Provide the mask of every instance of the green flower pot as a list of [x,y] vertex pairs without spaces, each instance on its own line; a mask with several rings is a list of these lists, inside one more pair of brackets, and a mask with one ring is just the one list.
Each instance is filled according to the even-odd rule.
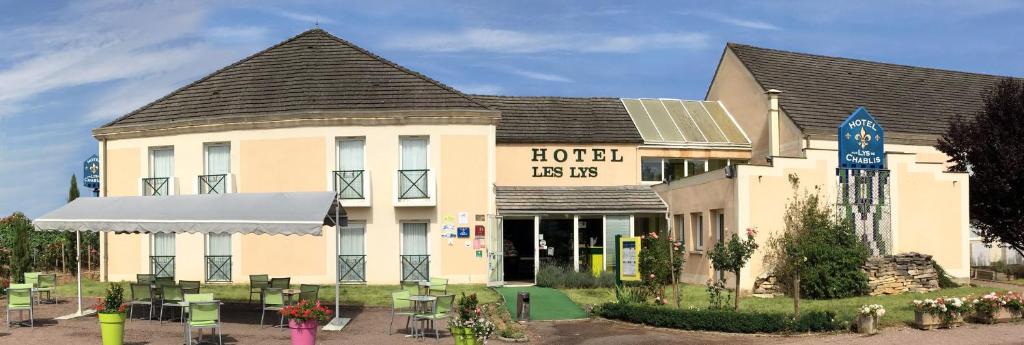
[[125,313],[98,313],[101,331],[102,341],[102,345],[123,345],[124,324],[126,319]]
[[481,345],[482,342],[478,340],[475,334],[472,329],[463,327],[452,327],[451,330],[456,345]]

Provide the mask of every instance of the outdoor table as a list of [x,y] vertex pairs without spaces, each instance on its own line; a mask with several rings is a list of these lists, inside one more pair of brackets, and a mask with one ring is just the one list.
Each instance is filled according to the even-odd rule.
[[287,304],[291,306],[292,302],[293,296],[301,294],[301,290],[297,289],[292,289],[288,288],[290,289],[282,289],[282,295],[284,295],[287,299]]
[[430,281],[420,281],[419,280],[418,285],[420,289],[420,293],[424,295],[430,295],[431,283]]
[[[414,309],[413,307],[414,313],[419,313],[428,312],[430,302],[436,301],[437,297],[436,296],[426,295],[414,295],[407,298],[401,298],[407,300],[413,303]],[[422,332],[418,332],[416,327],[417,322],[412,322],[412,334],[405,336],[408,337],[416,337],[422,335]]]

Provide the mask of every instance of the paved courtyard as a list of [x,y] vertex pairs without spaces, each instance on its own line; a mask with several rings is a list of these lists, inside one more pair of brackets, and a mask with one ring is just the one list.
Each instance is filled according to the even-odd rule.
[[[772,335],[750,335],[668,330],[599,319],[580,321],[538,321],[529,324],[529,333],[532,344],[583,344],[587,345],[618,344],[741,344],[749,345],[772,344],[899,344],[903,345],[984,344],[1024,344],[1024,324],[979,325],[969,324],[953,330],[920,331],[906,328],[889,328],[874,336],[847,334],[780,336]],[[99,326],[94,317],[57,321],[52,318],[74,311],[73,303],[63,303],[56,305],[40,305],[37,310],[36,328],[20,327],[0,328],[0,344],[94,344],[100,341]],[[342,314],[354,320],[343,332],[320,332],[319,344],[435,344],[434,339],[409,339],[400,334],[387,335],[389,312],[386,308],[344,308]],[[259,313],[254,305],[227,304],[224,313],[225,322],[223,330],[225,344],[287,344],[289,339],[288,329],[259,326]],[[147,320],[131,320],[126,327],[126,344],[169,345],[181,344],[184,340],[181,325],[175,322],[161,323]],[[445,344],[453,342],[446,334],[439,343]],[[136,315],[145,314],[145,309],[136,309]],[[402,322],[396,320],[396,327],[401,327]],[[0,309],[4,309],[4,301],[0,305]]]

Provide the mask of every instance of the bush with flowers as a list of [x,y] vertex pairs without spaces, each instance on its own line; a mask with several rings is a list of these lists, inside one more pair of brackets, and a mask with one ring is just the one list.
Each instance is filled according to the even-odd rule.
[[654,304],[663,305],[668,303],[664,290],[664,286],[672,283],[672,273],[680,271],[684,263],[685,251],[681,242],[671,240],[666,236],[659,235],[655,232],[649,232],[641,237],[641,249],[639,259],[639,268],[643,278],[641,285],[650,295],[654,296]]
[[[755,228],[747,228],[745,239],[741,239],[739,235],[734,233],[728,241],[718,241],[709,253],[713,268],[719,271],[730,272],[734,274],[735,291],[740,291],[740,271],[747,263],[754,252],[759,246],[755,239],[757,232]],[[738,295],[734,299],[734,309],[739,310]]]
[[323,307],[319,301],[314,302],[306,300],[300,300],[299,302],[293,305],[288,305],[279,310],[279,313],[286,318],[302,321],[314,320],[318,322],[323,322],[331,320],[331,310],[324,306]]
[[[479,301],[475,293],[467,295],[463,292],[457,304],[455,312],[450,324],[457,343],[461,341],[467,343],[471,343],[475,340],[476,344],[485,342],[495,330],[495,326],[486,316],[486,310],[487,306],[480,306]],[[466,336],[472,336],[472,339],[465,339]]]
[[967,298],[951,297],[942,297],[936,299],[914,300],[911,304],[917,312],[938,316],[942,318],[943,323],[948,324],[959,321],[963,316],[971,311],[971,304],[967,303]]
[[93,307],[96,312],[100,314],[115,314],[124,313],[127,305],[123,300],[124,289],[120,284],[111,283],[107,289],[105,297],[97,299],[97,304]]
[[873,304],[869,305],[862,305],[859,311],[859,315],[872,317],[876,320],[882,317],[886,312],[883,305],[878,304]]
[[[992,322],[1002,309],[1018,314],[1020,313],[1023,302],[1019,294],[1011,292],[1001,293],[992,292],[972,301],[972,306],[979,318]],[[1008,317],[1004,315],[1003,317]]]

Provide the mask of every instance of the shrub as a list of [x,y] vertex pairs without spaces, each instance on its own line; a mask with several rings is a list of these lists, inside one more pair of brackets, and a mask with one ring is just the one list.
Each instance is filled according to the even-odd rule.
[[594,310],[599,315],[606,318],[661,327],[689,330],[716,331],[738,333],[767,333],[790,332],[823,331],[841,330],[846,326],[836,321],[834,313],[817,311],[806,313],[795,319],[784,313],[767,313],[747,311],[700,309],[677,309],[664,307],[607,303]]
[[709,279],[706,283],[706,291],[708,295],[709,309],[726,309],[728,303],[731,299],[731,294],[725,287],[725,282],[721,280],[714,281]]
[[933,261],[933,266],[936,271],[938,276],[938,280],[940,288],[956,288],[961,286],[952,280],[946,273],[944,269],[938,263]]
[[649,287],[636,285],[626,285],[622,286],[616,286],[616,294],[617,302],[621,304],[633,304],[637,305],[644,304],[649,300],[654,293]]
[[591,272],[587,271],[576,272],[571,267],[555,265],[546,265],[539,269],[536,277],[537,285],[542,287],[561,288],[582,288],[613,287],[615,284],[614,272],[602,272],[599,277],[594,277]]
[[15,213],[7,217],[0,219],[0,232],[7,234],[5,237],[9,238],[11,247],[10,256],[10,273],[14,282],[24,282],[24,273],[30,271],[32,266],[32,256],[30,248],[30,243],[32,232],[32,225],[30,220],[23,214],[19,212]]
[[820,190],[816,187],[814,192],[799,192],[798,180],[790,178],[794,189],[794,197],[789,201],[784,217],[785,231],[769,240],[765,262],[782,284],[791,289],[795,279],[799,278],[799,297],[818,299],[842,298],[863,295],[868,292],[867,277],[861,269],[869,255],[867,248],[859,241],[851,222],[836,215],[832,206],[822,199]]

